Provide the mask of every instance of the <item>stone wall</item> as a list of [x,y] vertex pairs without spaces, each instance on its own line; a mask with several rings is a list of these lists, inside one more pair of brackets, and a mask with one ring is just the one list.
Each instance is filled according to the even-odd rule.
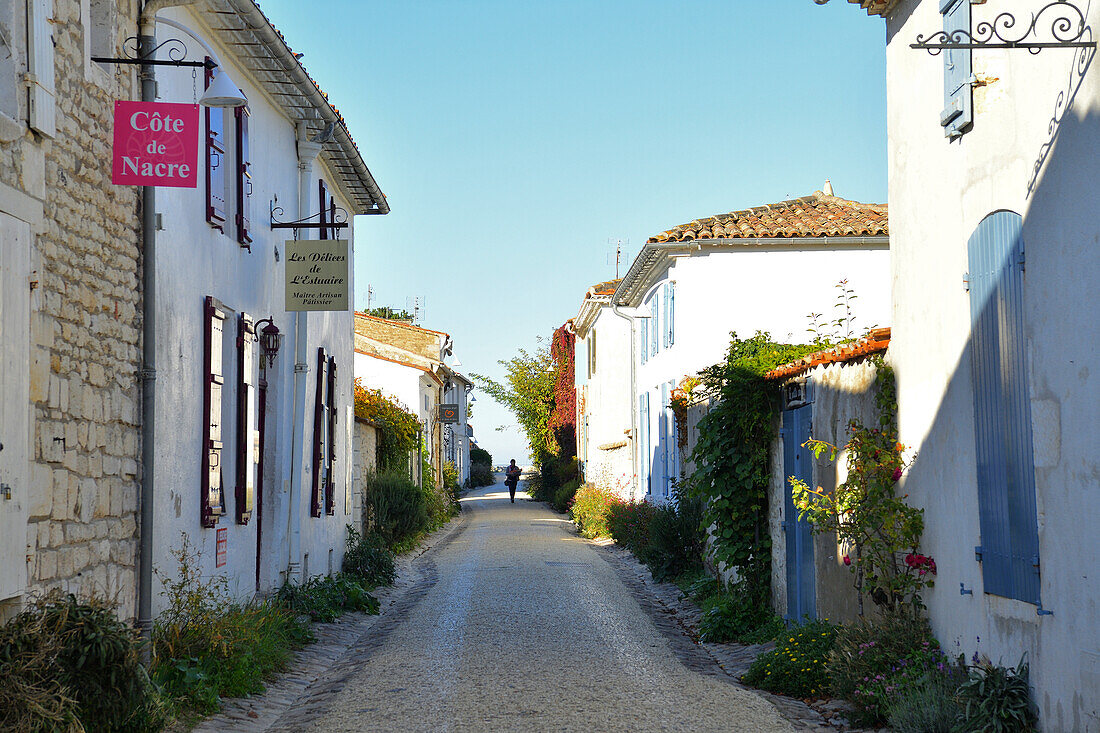
[[361,527],[363,522],[363,500],[366,480],[377,468],[377,450],[379,429],[375,424],[361,418],[356,418],[353,429],[352,450],[353,454],[352,473],[353,498],[352,521],[353,526]]
[[356,314],[355,323],[356,333],[377,341],[420,356],[433,361],[440,361],[441,351],[447,338],[445,334],[394,321]]
[[[57,132],[53,140],[29,133],[3,149],[2,179],[43,200],[45,215],[32,254],[39,282],[32,301],[30,394],[34,436],[31,473],[33,495],[27,525],[28,587],[33,592],[56,587],[115,599],[122,617],[133,616],[135,600],[136,517],[139,493],[140,349],[139,196],[137,188],[111,185],[110,173],[113,100],[137,98],[134,71],[128,67],[102,68],[86,60],[82,3],[67,0],[53,3]],[[118,4],[115,40],[134,34],[136,26],[133,3]],[[41,180],[32,168],[41,165]]]

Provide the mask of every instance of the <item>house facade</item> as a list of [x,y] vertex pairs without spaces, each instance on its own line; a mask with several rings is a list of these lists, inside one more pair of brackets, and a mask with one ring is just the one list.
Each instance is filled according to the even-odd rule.
[[[355,376],[365,388],[378,389],[395,398],[408,410],[417,416],[422,426],[426,454],[424,458],[431,466],[436,478],[437,485],[441,485],[445,425],[441,422],[439,406],[444,403],[447,382],[453,372],[443,361],[452,353],[452,340],[448,334],[419,327],[404,321],[384,319],[362,313],[355,313]],[[420,469],[414,458],[412,468],[414,478],[420,480]]]
[[113,100],[134,98],[138,90],[134,67],[104,69],[90,60],[96,49],[116,46],[137,29],[134,5],[125,4],[110,15],[101,15],[106,2],[21,0],[0,4],[0,600],[0,620],[17,611],[29,596],[54,588],[115,599],[121,616],[132,617],[135,611],[137,520],[139,488],[140,312],[138,191],[111,185],[109,160]]
[[[157,441],[154,567],[170,571],[183,535],[198,551],[203,570],[227,576],[230,591],[240,598],[277,588],[282,582],[339,571],[351,509],[353,315],[350,310],[289,313],[285,308],[286,239],[341,239],[349,241],[349,289],[354,289],[354,215],[385,213],[386,202],[338,114],[252,0],[213,0],[162,10],[159,17],[184,27],[158,23],[158,37],[196,48],[198,35],[248,99],[245,107],[203,109],[200,186],[158,190],[157,311],[158,401],[156,435],[172,438]],[[201,70],[194,79],[189,72],[158,74],[161,99],[192,102],[210,80]],[[273,222],[308,218],[323,225],[346,220],[347,227],[277,229]],[[280,331],[282,345],[276,354],[267,353],[259,340],[266,322]],[[271,58],[277,59],[287,71],[270,73]]]
[[[1100,90],[1095,61],[1100,6],[1080,2],[1036,3],[1013,0],[987,4],[906,0],[860,4],[886,20],[889,186],[895,292],[890,357],[898,379],[900,439],[916,456],[902,484],[910,499],[925,510],[925,550],[940,568],[936,588],[925,598],[939,639],[1013,665],[1026,650],[1044,730],[1100,730],[1100,650],[1095,631],[1100,622],[1100,579],[1093,571],[1092,537],[1100,518],[1096,497],[1100,463],[1095,447],[1098,433],[1100,326],[1091,309],[1100,272],[1097,170]],[[912,45],[921,37],[939,42],[978,37],[977,47],[946,49],[936,56]],[[1016,47],[988,47],[1005,39],[981,36],[980,29],[1000,17],[999,34],[1016,42]],[[1037,53],[1025,44],[1048,43]]]
[[685,457],[680,455],[672,396],[685,378],[723,360],[733,331],[744,339],[764,330],[776,340],[794,343],[809,341],[813,313],[827,314],[818,319],[833,320],[838,309],[848,328],[855,332],[887,322],[890,308],[889,241],[885,206],[853,202],[819,191],[810,196],[695,221],[649,238],[616,289],[611,304],[632,318],[635,443],[636,493],[660,504],[668,500],[684,471]]
[[626,500],[633,499],[636,483],[633,466],[631,364],[631,320],[624,315],[617,315],[611,307],[611,298],[620,280],[612,280],[595,285],[589,289],[573,322],[576,338],[574,375],[577,388],[577,453],[585,480],[601,488],[610,490]]

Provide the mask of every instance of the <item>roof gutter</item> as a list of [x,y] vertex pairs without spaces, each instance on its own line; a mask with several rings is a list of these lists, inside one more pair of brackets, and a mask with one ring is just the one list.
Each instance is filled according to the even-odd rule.
[[[278,34],[267,19],[252,0],[224,0],[227,4],[247,22],[250,31],[262,40],[280,63],[281,69],[316,109],[324,122],[335,123],[335,134],[344,150],[357,150],[344,123],[293,55],[286,43]],[[360,155],[348,155],[348,160],[359,177],[365,184],[375,205],[375,209],[365,209],[354,213],[361,215],[382,215],[390,212],[388,203]],[[287,58],[294,59],[293,63],[285,63]]]

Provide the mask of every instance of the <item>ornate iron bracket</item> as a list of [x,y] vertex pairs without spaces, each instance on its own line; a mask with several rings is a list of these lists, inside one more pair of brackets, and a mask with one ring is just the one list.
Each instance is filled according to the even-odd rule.
[[[214,68],[218,65],[209,59],[202,61],[186,61],[188,50],[185,44],[179,39],[171,38],[159,44],[144,56],[140,55],[138,50],[140,41],[137,37],[128,37],[123,44],[124,57],[117,58],[92,56],[91,60],[99,63],[118,64],[137,64],[161,66],[192,67]],[[164,47],[169,59],[158,59],[154,58],[158,50]]]
[[343,229],[348,227],[347,212],[343,208],[334,207],[333,222],[321,222],[321,215],[329,212],[322,211],[295,221],[281,222],[277,218],[285,214],[283,208],[277,205],[277,198],[270,203],[270,226],[271,230],[282,229],[297,229],[301,228],[312,229]]
[[[910,48],[927,50],[933,56],[938,55],[944,50],[967,49],[1025,49],[1034,56],[1046,48],[1096,48],[1096,41],[1081,41],[1087,30],[1084,13],[1068,0],[1054,0],[1036,12],[1022,34],[1015,35],[1017,20],[1011,13],[1003,12],[997,15],[992,22],[984,21],[978,24],[973,34],[964,30],[951,32],[939,31],[927,38],[922,34],[917,36],[915,43],[910,44]],[[1049,36],[1042,34],[1040,29],[1045,29],[1048,21],[1050,25]]]

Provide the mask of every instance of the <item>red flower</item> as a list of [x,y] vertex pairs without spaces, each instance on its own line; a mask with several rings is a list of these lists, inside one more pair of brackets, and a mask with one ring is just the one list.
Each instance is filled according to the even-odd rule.
[[843,558],[843,562],[846,566],[850,566],[851,564],[851,559],[849,555],[845,555]]
[[895,482],[899,480],[903,472],[901,467],[897,467],[893,473],[892,478]]

